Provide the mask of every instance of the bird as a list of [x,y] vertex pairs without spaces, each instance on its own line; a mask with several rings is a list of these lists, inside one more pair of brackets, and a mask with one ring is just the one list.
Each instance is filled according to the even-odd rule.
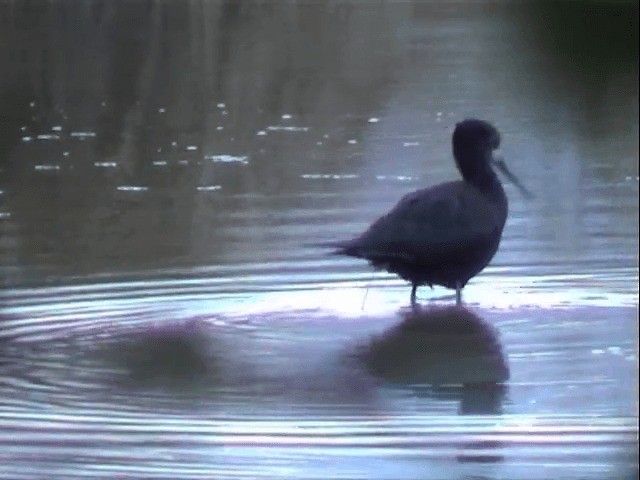
[[508,213],[508,200],[502,185],[493,169],[494,165],[528,197],[533,196],[508,169],[501,158],[494,157],[494,151],[500,146],[501,138],[497,129],[487,121],[470,118],[456,124],[452,137],[453,159],[463,180],[451,181],[415,191],[406,195],[386,214],[374,221],[368,229],[353,239],[331,243],[335,254],[365,259],[375,268],[395,274],[411,284],[410,306],[416,309],[416,292],[419,286],[440,286],[456,290],[456,305],[462,305],[462,288],[487,266],[498,250]]

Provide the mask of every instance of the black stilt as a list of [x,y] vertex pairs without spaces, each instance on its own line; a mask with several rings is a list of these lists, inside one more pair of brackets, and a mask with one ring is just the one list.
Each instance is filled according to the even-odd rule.
[[411,306],[416,307],[416,290],[419,285],[437,285],[456,290],[456,305],[462,305],[461,291],[463,286],[484,269],[498,249],[508,210],[508,199],[493,167],[496,167],[518,187],[527,198],[532,196],[508,170],[501,159],[494,158],[493,151],[500,146],[500,134],[491,123],[476,119],[467,119],[456,124],[452,138],[453,157],[463,180],[444,183],[410,193],[401,198],[391,211],[379,218],[359,236],[348,241],[331,243],[336,249],[335,253],[368,260],[374,267],[398,275],[412,285]]

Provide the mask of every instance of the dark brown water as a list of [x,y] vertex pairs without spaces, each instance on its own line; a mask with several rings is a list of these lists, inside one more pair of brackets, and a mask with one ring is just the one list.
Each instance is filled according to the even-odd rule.
[[[638,455],[638,94],[637,5],[633,3],[267,2],[15,2],[0,3],[0,282],[0,479],[140,478],[417,479],[627,479],[636,474]],[[470,116],[491,120],[503,134],[502,156],[537,198],[527,201],[509,184],[510,214],[500,250],[489,267],[464,289],[465,309],[453,309],[450,290],[421,288],[417,294],[426,308],[419,314],[408,313],[409,287],[393,276],[377,273],[359,261],[333,257],[311,244],[355,235],[408,191],[457,177],[449,149],[454,123]]]

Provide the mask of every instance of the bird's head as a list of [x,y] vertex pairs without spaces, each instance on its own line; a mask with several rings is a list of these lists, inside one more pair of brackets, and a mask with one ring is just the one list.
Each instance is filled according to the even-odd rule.
[[452,139],[454,155],[456,158],[471,155],[479,155],[484,157],[500,146],[500,135],[496,128],[488,122],[482,120],[472,119],[467,119],[456,124]]
[[492,167],[496,167],[528,198],[533,198],[533,194],[527,190],[509,170],[501,158],[494,158],[493,151],[500,147],[500,135],[496,128],[488,122],[476,119],[466,119],[456,124],[452,139],[453,153],[457,167],[464,179],[476,185],[491,185],[496,177]]

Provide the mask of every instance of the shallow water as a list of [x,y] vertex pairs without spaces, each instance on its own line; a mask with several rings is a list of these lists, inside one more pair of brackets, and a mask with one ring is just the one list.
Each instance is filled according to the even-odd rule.
[[[23,45],[1,50],[0,94],[6,119],[0,129],[0,273],[0,479],[66,478],[596,479],[633,477],[638,462],[638,152],[637,43],[622,18],[637,18],[637,7],[625,3],[560,6],[490,3],[270,3],[200,2],[181,3],[127,2],[34,8],[27,1],[0,5],[2,45]],[[455,122],[470,115],[492,120],[503,134],[502,153],[509,166],[537,197],[527,201],[509,184],[510,214],[500,249],[490,266],[464,288],[465,309],[453,308],[450,290],[420,288],[421,313],[408,312],[409,287],[393,276],[375,272],[360,261],[329,256],[314,244],[355,235],[408,191],[455,177],[449,139]],[[595,41],[588,32],[595,21],[601,34]]]

